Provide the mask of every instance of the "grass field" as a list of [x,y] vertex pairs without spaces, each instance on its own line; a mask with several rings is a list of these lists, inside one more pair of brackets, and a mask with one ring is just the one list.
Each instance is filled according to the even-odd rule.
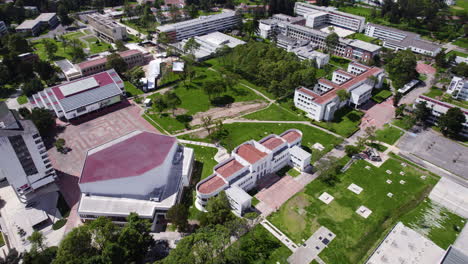
[[[319,256],[327,263],[362,263],[365,257],[373,248],[381,237],[385,233],[399,220],[401,216],[414,209],[438,180],[432,176],[423,181],[419,176],[426,174],[411,166],[403,167],[398,160],[388,159],[379,169],[362,160],[357,161],[344,173],[339,176],[340,181],[333,188],[318,180],[314,181],[305,187],[305,190],[297,194],[287,202],[276,212],[269,217],[270,221],[296,243],[302,243],[302,239],[307,239],[322,225],[334,232],[337,236]],[[372,210],[372,214],[366,219],[354,212],[362,205]],[[334,196],[334,200],[328,205],[317,199],[325,191]],[[363,188],[362,192],[358,195],[346,189],[352,182]],[[387,197],[388,192],[395,194],[392,198]],[[391,179],[393,184],[387,184],[386,179]],[[393,171],[392,175],[387,175],[386,170]],[[406,175],[400,176],[399,171],[404,171]],[[400,184],[399,180],[405,180],[406,184]],[[370,166],[369,170],[364,166]]]
[[351,35],[346,38],[356,39],[367,42],[372,43],[378,40],[378,39],[371,37],[368,36],[362,33],[355,33]]
[[98,42],[100,43],[95,43],[95,41],[93,42],[89,42],[88,45],[91,54],[102,53],[100,52],[108,51],[111,47],[112,49],[112,45],[106,42],[102,41]]
[[[317,150],[312,150],[312,163],[318,159],[333,148],[336,145],[341,143],[342,139],[335,137],[320,130],[304,124],[290,124],[268,123],[234,123],[232,124],[225,124],[224,127],[229,133],[228,137],[221,141],[221,145],[230,151],[242,143],[252,139],[259,140],[270,134],[276,134],[278,135],[289,129],[298,129],[302,131],[303,135],[302,145],[307,151],[311,150],[313,145],[318,142],[326,148],[321,152]],[[209,142],[209,138],[204,138],[202,139],[188,135],[179,137],[183,139],[190,139]]]
[[333,55],[332,57],[331,55],[330,61],[329,63],[335,66],[337,66],[341,68],[346,70],[350,61],[350,60],[344,58],[338,57]]
[[453,42],[453,44],[463,48],[468,49],[468,38],[464,37],[466,38],[462,38],[457,40]]
[[254,120],[280,121],[304,121],[308,120],[301,115],[293,112],[280,106],[277,104],[272,104],[267,108],[248,115],[242,117],[244,118]]
[[449,52],[446,57],[448,57],[452,55],[453,54],[455,54],[457,56],[464,57],[464,58],[468,57],[468,54],[454,50],[453,50]]
[[144,93],[143,91],[139,89],[134,85],[128,81],[125,81],[124,84],[124,88],[128,95],[132,97],[136,95],[139,95]]
[[[62,43],[63,42],[56,41],[52,39],[49,39],[53,42],[58,46],[57,52],[54,55],[54,56],[53,60],[57,60],[66,59],[71,60],[72,58],[69,54],[72,50],[71,46],[64,47]],[[41,41],[33,41],[32,44],[35,51],[34,52],[39,56],[41,60],[49,60],[45,51],[45,48]]]
[[378,130],[376,132],[376,140],[392,145],[402,136],[404,132],[397,128],[389,126],[390,125],[385,125],[384,129]]
[[312,121],[312,123],[331,131],[345,137],[347,137],[351,135],[359,129],[359,125],[361,121],[361,117],[365,114],[357,110],[346,107],[344,107],[335,112],[334,120],[330,122],[326,122]]
[[23,95],[22,95],[18,97],[17,100],[18,104],[22,105],[27,103],[28,101],[28,100],[27,96]]
[[415,209],[403,217],[401,220],[404,224],[418,232],[431,240],[443,249],[446,249],[456,240],[457,236],[465,225],[464,218],[452,213],[445,208],[434,203],[429,199],[427,199]]
[[195,160],[199,163],[200,163],[202,167],[202,171],[201,175],[200,180],[205,178],[212,174],[213,172],[213,167],[218,164],[214,159],[214,157],[217,153],[217,149],[209,147],[205,147],[196,145],[188,144],[184,144],[188,147],[194,149]]
[[415,123],[412,117],[408,116],[404,116],[403,118],[393,120],[392,123],[392,124],[401,128],[405,130],[409,130],[411,128],[415,125]]
[[380,90],[374,89],[378,92],[377,93],[373,95],[371,99],[378,103],[380,103],[382,102],[391,96],[392,96],[392,92],[389,90],[384,89]]

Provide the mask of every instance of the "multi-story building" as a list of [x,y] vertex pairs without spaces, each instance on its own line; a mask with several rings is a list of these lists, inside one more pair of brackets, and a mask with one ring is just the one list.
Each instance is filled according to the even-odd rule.
[[[152,58],[152,54],[143,54],[141,51],[135,49],[123,51],[118,53],[126,63],[128,70],[136,66],[141,66],[145,64]],[[87,76],[101,72],[106,70],[107,57],[98,58],[82,62],[76,65],[77,68],[80,72],[82,76]]]
[[45,146],[37,129],[32,121],[20,119],[19,114],[13,110],[9,110],[5,102],[0,102],[0,179],[7,179],[9,183],[17,194],[21,201],[25,202],[33,196],[34,192],[42,187],[54,182],[56,177],[55,171],[49,159]]
[[283,35],[278,35],[276,40],[277,46],[285,49],[289,52],[291,52],[297,55],[299,59],[304,60],[309,60],[314,61],[318,68],[321,68],[327,64],[328,64],[330,57],[328,54],[325,54],[316,50],[317,46],[310,43],[310,41],[301,40],[297,40]]
[[[269,37],[272,38],[276,37],[278,39],[280,35],[282,35],[297,40],[304,40],[308,41],[319,49],[326,50],[327,46],[325,40],[329,34],[316,29],[305,26],[305,19],[300,17],[292,17],[282,14],[274,15],[270,19],[260,20],[259,27],[259,35],[265,38]],[[380,54],[381,47],[370,43],[359,40],[339,38],[339,42],[334,49],[332,53],[338,56],[367,62],[373,59],[375,55]]]
[[115,70],[111,69],[94,75],[45,89],[33,95],[30,99],[32,106],[47,109],[55,112],[57,117],[69,120],[119,102],[121,102],[124,92],[124,83]]
[[[431,98],[427,96],[421,95],[416,100],[414,106],[419,103],[424,102],[426,102],[426,106],[430,108],[431,110],[431,115],[428,120],[430,122],[434,124],[436,124],[439,117],[443,114],[444,114],[451,108],[457,107],[457,106],[444,102]],[[458,107],[465,115],[466,122],[463,125],[463,129],[461,133],[463,136],[468,137],[468,109],[466,109]]]
[[[308,117],[317,121],[328,121],[332,120],[336,111],[346,105],[352,104],[356,107],[361,105],[366,102],[371,98],[371,93],[374,87],[381,88],[385,72],[381,69],[376,67],[369,67],[352,61],[348,66],[347,71],[337,70],[333,73],[332,81],[323,78],[319,79],[317,84],[311,89],[304,87],[300,87],[296,89],[294,97],[294,103],[297,108],[306,112]],[[337,91],[344,90],[349,93],[349,99],[345,100],[340,100]]]
[[5,22],[4,21],[0,21],[0,36],[2,36],[8,32],[8,29]]
[[59,22],[58,18],[56,14],[57,13],[41,13],[38,17],[33,20],[26,20],[22,23],[16,27],[16,32],[23,33],[28,35],[37,36],[43,29],[48,28],[52,28],[56,26]]
[[435,43],[425,40],[421,39],[420,35],[410,32],[400,30],[393,28],[375,24],[367,23],[365,33],[368,36],[376,38],[383,40],[383,45],[384,47],[396,50],[410,50],[417,53],[430,56],[434,56],[441,51],[441,47]]
[[335,7],[326,7],[318,6],[302,2],[296,2],[294,9],[296,15],[306,17],[306,25],[312,28],[316,28],[320,27],[324,25],[330,25],[339,27],[347,29],[358,32],[362,32],[365,27],[365,18],[360,16],[353,15],[351,14],[338,11]]
[[311,158],[311,154],[305,151],[301,148],[302,132],[295,129],[290,129],[279,135],[272,134],[259,141],[250,140],[237,147],[233,150],[230,158],[223,161],[214,167],[214,173],[207,178],[199,182],[196,187],[196,191],[197,197],[195,203],[197,209],[204,211],[207,203],[208,199],[217,195],[222,191],[225,191],[230,201],[230,205],[236,214],[241,215],[251,206],[251,196],[245,192],[255,187],[258,181],[270,174],[274,173],[288,165],[296,168],[301,171],[307,168],[310,164]]
[[172,24],[164,25],[157,28],[158,33],[166,33],[171,43],[172,42],[176,42],[185,39],[210,33],[217,31],[224,31],[238,26],[241,21],[241,17],[237,13],[233,11],[228,11],[223,13],[206,16],[201,16],[198,18],[176,23]]
[[111,42],[114,42],[118,40],[123,40],[127,38],[127,32],[125,27],[119,24],[110,18],[106,16],[100,14],[96,12],[97,13],[92,13],[87,15],[87,19],[89,24],[93,29],[97,36]]
[[447,93],[451,95],[452,95],[453,98],[461,100],[468,100],[468,79],[460,77],[454,76],[451,81],[450,85],[447,89]]
[[[204,60],[210,58],[220,47],[226,46],[232,48],[236,47],[236,46],[245,44],[245,42],[243,41],[220,32],[214,32],[201,36],[195,36],[194,40],[201,45],[194,53],[195,58],[200,61],[200,60]],[[178,50],[183,53],[185,44],[187,43],[188,39],[185,39],[180,42],[174,44],[173,46]]]
[[135,212],[142,218],[148,219],[155,224],[164,217],[167,211],[181,199],[183,188],[189,186],[192,170],[194,154],[193,149],[179,145],[175,137],[140,131],[135,131],[99,146],[88,151],[78,184],[81,191],[81,197],[77,212],[83,221],[93,220],[100,216],[105,216],[117,223],[126,223],[126,218],[130,213]]

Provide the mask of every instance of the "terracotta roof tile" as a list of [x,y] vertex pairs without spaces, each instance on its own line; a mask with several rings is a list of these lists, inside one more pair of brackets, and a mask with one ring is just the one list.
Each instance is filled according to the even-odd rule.
[[253,145],[249,144],[243,144],[238,148],[236,153],[241,157],[248,162],[252,164],[256,162],[266,156],[266,153],[263,152],[254,147]]
[[225,178],[227,178],[234,174],[236,172],[240,170],[245,167],[240,163],[234,159],[228,162],[216,169],[216,172],[220,175]]
[[209,194],[217,190],[221,187],[227,183],[220,177],[216,176],[213,177],[199,185],[198,189],[198,193],[199,192],[203,194]]
[[290,131],[285,134],[281,136],[284,139],[289,143],[291,143],[295,141],[300,137],[302,136],[296,131]]
[[261,144],[270,150],[272,150],[284,143],[284,141],[280,138],[275,137],[271,137],[269,138],[263,142]]

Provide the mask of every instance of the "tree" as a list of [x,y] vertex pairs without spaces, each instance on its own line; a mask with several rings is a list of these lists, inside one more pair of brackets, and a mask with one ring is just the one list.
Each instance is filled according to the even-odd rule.
[[164,95],[164,100],[168,108],[172,109],[174,116],[174,112],[177,107],[181,105],[182,101],[181,100],[177,95],[176,93],[172,92],[166,92]]
[[124,44],[122,40],[117,40],[115,43],[117,51],[124,51],[129,49],[124,45]]
[[122,74],[126,71],[128,66],[127,65],[123,58],[118,54],[117,53],[113,53],[108,56],[107,57],[106,68],[109,69],[114,69],[117,73]]
[[399,102],[403,96],[403,94],[399,92],[396,92],[393,98],[393,106],[396,107],[398,106]]
[[456,66],[452,67],[451,71],[458,76],[468,77],[468,64],[467,64],[464,62],[457,64]]
[[218,96],[227,91],[226,87],[224,84],[223,80],[222,80],[218,78],[214,78],[205,82],[205,84],[202,88],[205,93],[205,95],[206,93],[211,101],[213,98]]
[[428,106],[427,108],[427,103],[424,101],[417,104],[416,104],[413,114],[414,112],[414,117],[416,121],[417,122],[422,123],[424,124],[429,116],[431,115],[431,110]]
[[54,145],[57,149],[57,151],[62,152],[64,148],[66,143],[65,139],[61,138],[57,139],[54,143]]
[[55,127],[55,118],[52,113],[48,110],[41,108],[36,108],[32,109],[31,113],[27,119],[28,119],[32,120],[39,132],[42,137],[46,137]]
[[211,136],[211,126],[213,123],[212,117],[208,115],[209,116],[203,116],[202,119],[202,125],[206,130],[208,132],[208,136]]
[[133,84],[134,84],[137,86],[141,86],[141,84],[140,80],[145,77],[145,74],[142,68],[142,67],[138,66],[140,67],[135,67],[131,69],[125,73],[126,78]]
[[351,157],[354,155],[359,153],[360,151],[360,150],[357,146],[351,145],[346,145],[345,147],[345,151],[348,156]]
[[139,263],[143,260],[149,248],[154,244],[154,240],[150,233],[151,229],[151,224],[148,220],[144,219],[140,219],[136,213],[131,213],[127,218],[127,224],[120,230],[118,239],[117,240],[118,244],[124,249],[125,255],[126,263],[134,262]]
[[395,116],[396,118],[400,118],[400,117],[404,116],[404,112],[406,107],[406,104],[403,104],[399,106],[395,109]]
[[41,43],[43,44],[45,52],[50,61],[51,60],[54,58],[56,51],[57,53],[58,47],[56,43],[52,41],[47,39],[43,39]]
[[463,129],[463,124],[466,122],[466,118],[464,113],[462,112],[460,108],[454,107],[455,108],[450,108],[446,113],[441,115],[439,118],[438,122],[438,126],[441,130],[444,136],[450,136],[448,137],[456,138],[460,133]]
[[28,97],[30,97],[34,94],[44,89],[44,87],[42,83],[39,79],[36,78],[32,78],[30,81],[23,84],[22,89],[23,93]]
[[343,102],[349,99],[350,97],[350,93],[345,90],[338,90],[336,93],[339,98],[340,101]]
[[158,43],[163,44],[168,44],[170,41],[170,39],[167,33],[165,32],[160,32],[158,35]]
[[371,143],[375,141],[376,139],[376,127],[374,126],[369,126],[365,128],[365,131],[366,135],[368,141],[369,139]]
[[70,52],[71,57],[72,55],[72,61],[76,63],[81,61],[87,56],[81,47],[82,46],[76,46],[71,48],[73,49]]
[[66,8],[66,4],[60,3],[58,6],[57,10],[57,14],[59,18],[62,25],[69,25],[72,21],[68,15],[69,11],[67,7]]
[[201,45],[200,43],[199,43],[192,37],[184,44],[183,49],[185,53],[190,53],[188,54],[194,55],[195,51],[199,49]]
[[329,53],[333,53],[336,47],[339,43],[339,36],[334,32],[330,33],[325,39],[325,43]]
[[330,186],[334,186],[339,180],[337,176],[341,168],[339,161],[336,157],[329,157],[328,159],[324,159],[319,162],[316,167],[318,172],[319,172],[319,179]]
[[394,88],[401,88],[407,83],[414,79],[416,79],[418,75],[416,71],[416,67],[417,63],[415,54],[409,50],[401,50],[396,53],[395,57],[388,62],[386,66],[386,69],[392,82]]
[[437,66],[443,68],[447,67],[447,65],[446,54],[444,50],[441,50],[440,52],[436,54],[435,58],[435,62]]
[[166,109],[167,109],[167,105],[162,96],[157,96],[153,98],[152,108],[156,110],[159,114]]
[[56,70],[49,62],[40,60],[34,64],[34,71],[38,73],[41,79],[47,81],[51,80],[54,77],[56,77]]
[[31,242],[31,250],[34,251],[43,251],[45,247],[44,237],[42,233],[38,231],[34,231],[27,239]]
[[200,221],[201,226],[215,225],[219,224],[223,224],[231,220],[235,217],[231,211],[230,203],[224,191],[221,191],[216,197],[210,198],[206,206],[207,213],[203,214],[203,215]]
[[178,203],[180,204],[176,204],[169,209],[166,216],[170,222],[176,226],[179,231],[185,231],[188,225],[188,216],[189,214],[188,209],[185,205]]
[[11,34],[6,36],[2,38],[7,38],[6,43],[7,49],[11,52],[19,54],[22,53],[30,52],[31,48],[27,40],[19,34]]

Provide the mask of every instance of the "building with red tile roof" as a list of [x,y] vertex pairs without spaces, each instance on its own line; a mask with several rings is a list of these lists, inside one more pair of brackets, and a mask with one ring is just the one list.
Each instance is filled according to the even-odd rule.
[[133,212],[137,212],[142,217],[156,221],[157,214],[161,215],[179,201],[183,187],[189,185],[191,171],[193,160],[193,150],[179,145],[175,137],[140,131],[135,131],[89,150],[87,153],[79,181],[79,185],[82,195],[78,211],[82,220],[92,220],[98,216],[123,217]]
[[[355,62],[349,63],[347,71],[339,70],[334,71],[333,76],[331,81],[323,78],[319,79],[316,85],[311,89],[304,87],[297,88],[295,92],[294,101],[296,107],[306,112],[308,117],[315,120],[320,121],[324,120],[329,121],[334,118],[334,113],[339,109],[347,105],[359,106],[368,101],[371,97],[371,92],[374,87],[379,88],[382,86],[384,75],[383,69],[376,67],[371,67]],[[340,101],[337,91],[344,90],[348,92],[350,96],[348,100]]]
[[232,151],[231,157],[215,166],[213,174],[199,182],[196,187],[197,197],[195,204],[198,209],[204,211],[204,206],[206,206],[208,199],[217,195],[224,190],[231,202],[231,206],[236,214],[241,215],[246,209],[250,207],[251,197],[245,192],[254,188],[260,179],[272,173],[274,173],[286,166],[291,166],[301,171],[310,166],[311,155],[303,150],[300,146],[302,138],[302,132],[295,129],[290,129],[279,135],[270,135],[259,141],[250,140],[240,145]]
[[[87,76],[107,70],[106,69],[107,57],[101,57],[83,62],[77,64],[76,68],[80,71],[82,76]],[[136,49],[132,49],[130,50],[122,51],[118,53],[127,64],[128,69],[146,64],[148,61],[147,57],[140,51]]]

